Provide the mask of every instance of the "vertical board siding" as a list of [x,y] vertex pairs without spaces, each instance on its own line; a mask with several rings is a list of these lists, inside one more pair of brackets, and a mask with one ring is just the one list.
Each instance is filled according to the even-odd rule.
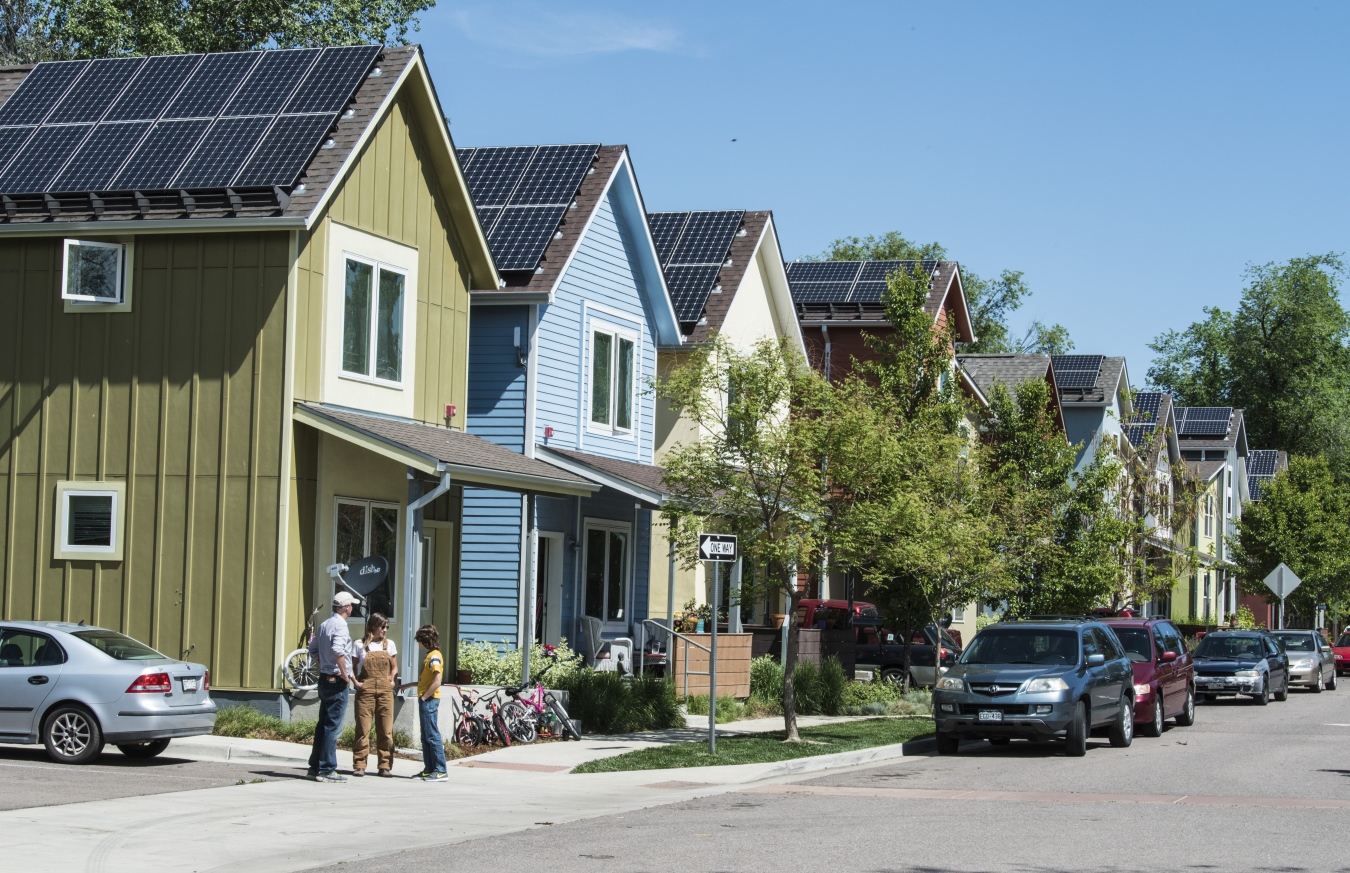
[[[281,425],[288,413],[283,407],[285,301],[290,241],[285,232],[144,236],[136,239],[131,313],[66,314],[60,296],[60,239],[0,242],[0,324],[9,341],[0,357],[0,538],[0,615],[7,619],[80,620],[125,632],[175,658],[191,648],[191,659],[208,664],[216,687],[272,688]],[[126,482],[123,562],[54,561],[57,481],[102,480]]]
[[[300,233],[297,272],[297,309],[295,399],[319,401],[322,376],[322,331],[328,219],[416,248],[419,252],[414,386],[415,418],[428,423],[445,424],[445,405],[467,406],[465,390],[468,372],[469,274],[463,246],[427,152],[426,138],[412,120],[412,112],[400,97],[375,130],[324,215],[309,232]],[[451,426],[464,428],[462,417],[450,421]]]

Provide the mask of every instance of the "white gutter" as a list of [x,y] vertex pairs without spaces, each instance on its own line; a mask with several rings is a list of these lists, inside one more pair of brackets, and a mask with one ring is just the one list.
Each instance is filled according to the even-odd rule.
[[[451,484],[451,473],[442,466],[439,484],[430,491],[408,503],[405,518],[404,577],[403,608],[402,613],[404,662],[403,667],[403,682],[416,682],[419,667],[418,660],[411,656],[417,646],[414,636],[416,632],[420,605],[418,578],[421,562],[422,509],[449,491]],[[416,481],[414,470],[410,467],[407,474],[410,481]]]

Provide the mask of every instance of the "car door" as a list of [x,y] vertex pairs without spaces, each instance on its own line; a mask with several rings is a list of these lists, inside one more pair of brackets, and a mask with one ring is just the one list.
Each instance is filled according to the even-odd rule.
[[1123,648],[1112,632],[1102,627],[1093,627],[1093,632],[1099,637],[1099,642],[1106,657],[1104,668],[1105,677],[1102,687],[1103,706],[1107,708],[1113,717],[1117,714],[1125,693],[1125,688],[1129,685],[1132,695],[1133,671]]
[[911,672],[916,682],[920,685],[926,686],[934,684],[936,680],[935,659],[935,650],[925,630],[913,634],[911,645]]
[[1335,670],[1335,663],[1334,654],[1329,643],[1319,631],[1314,633],[1319,665],[1324,680],[1328,685],[1334,682]]
[[1088,627],[1083,629],[1081,636],[1081,660],[1084,672],[1084,684],[1092,707],[1091,720],[1094,725],[1105,722],[1102,707],[1106,705],[1102,686],[1105,684],[1106,674],[1105,664],[1092,665],[1088,662],[1093,655],[1105,656],[1099,636],[1094,633],[1094,628]]
[[856,624],[855,629],[856,638],[855,647],[855,664],[860,667],[869,668],[874,668],[882,664],[880,642],[878,632],[879,628],[875,625],[865,624]]
[[1289,659],[1282,646],[1277,645],[1273,640],[1267,638],[1262,640],[1266,654],[1269,678],[1269,689],[1274,690],[1287,688]]
[[36,732],[35,717],[54,687],[62,669],[65,658],[64,653],[55,641],[43,634],[16,628],[0,629],[0,735],[11,737],[19,736],[28,737]]
[[1160,623],[1154,626],[1155,639],[1160,653],[1172,653],[1175,658],[1170,664],[1160,662],[1160,675],[1159,686],[1163,693],[1165,717],[1178,712],[1183,708],[1187,686],[1187,678],[1185,664],[1183,660],[1184,650],[1179,636],[1168,623]]

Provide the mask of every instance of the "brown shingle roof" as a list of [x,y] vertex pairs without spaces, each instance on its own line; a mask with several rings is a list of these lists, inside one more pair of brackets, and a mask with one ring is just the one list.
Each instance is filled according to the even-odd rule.
[[625,480],[645,489],[666,495],[671,492],[664,484],[664,469],[659,466],[615,459],[583,452],[555,447],[540,445],[540,448]]
[[1207,482],[1217,473],[1226,466],[1226,462],[1222,461],[1186,461],[1185,464],[1190,473],[1197,479],[1202,482]]
[[723,288],[720,293],[709,293],[703,313],[707,324],[699,323],[688,337],[690,342],[705,342],[722,327],[738,290],[754,258],[754,254],[773,214],[769,211],[746,211],[743,216],[742,222],[746,235],[734,237],[728,254],[733,265],[722,268],[715,283]]
[[957,356],[958,361],[981,392],[986,393],[997,383],[1005,384],[1015,398],[1016,385],[1031,379],[1045,380],[1050,369],[1050,356],[1046,354],[966,354]]
[[1060,387],[1060,401],[1067,405],[1107,405],[1120,387],[1125,368],[1125,357],[1104,357],[1094,388],[1083,391]]

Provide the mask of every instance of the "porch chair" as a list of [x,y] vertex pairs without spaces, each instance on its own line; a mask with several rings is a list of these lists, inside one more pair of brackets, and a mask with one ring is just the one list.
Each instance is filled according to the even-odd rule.
[[586,647],[586,663],[591,669],[602,672],[617,672],[621,675],[632,675],[633,642],[628,638],[619,638],[612,640],[604,640],[601,631],[602,625],[600,619],[590,616],[582,616],[581,620]]

